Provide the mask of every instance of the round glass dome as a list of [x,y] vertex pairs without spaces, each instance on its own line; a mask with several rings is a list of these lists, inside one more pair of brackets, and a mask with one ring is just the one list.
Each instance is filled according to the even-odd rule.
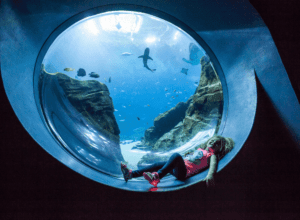
[[112,11],[88,17],[72,25],[60,34],[53,42],[47,51],[43,59],[39,75],[38,85],[39,101],[45,120],[51,132],[64,148],[77,159],[88,166],[101,172],[116,177],[121,177],[120,162],[128,163],[129,167],[133,169],[139,168],[155,162],[164,161],[173,153],[177,152],[182,154],[199,146],[218,131],[221,122],[223,110],[223,92],[221,82],[207,52],[187,33],[178,27],[165,20],[145,13],[130,11]]

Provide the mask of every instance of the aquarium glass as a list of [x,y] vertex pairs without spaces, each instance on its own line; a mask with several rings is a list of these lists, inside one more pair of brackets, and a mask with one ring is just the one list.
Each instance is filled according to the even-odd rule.
[[177,152],[182,154],[197,147],[217,132],[222,118],[223,106],[223,93],[221,83],[209,56],[199,43],[183,30],[169,22],[160,18],[144,13],[129,11],[113,11],[92,16],[82,20],[65,29],[53,42],[49,48],[42,62],[39,80],[39,97],[43,114],[50,130],[61,146],[78,160],[92,168],[109,175],[121,178],[120,161],[128,164],[129,168],[135,169],[155,162],[167,160],[172,153]]

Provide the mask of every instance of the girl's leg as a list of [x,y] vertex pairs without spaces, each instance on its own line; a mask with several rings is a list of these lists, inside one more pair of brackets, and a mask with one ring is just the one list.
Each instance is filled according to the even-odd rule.
[[162,168],[158,170],[159,177],[160,179],[164,177],[167,173],[171,173],[173,175],[178,179],[181,180],[185,179],[186,173],[187,172],[186,169],[184,161],[181,155],[177,153],[174,153],[165,164]]
[[132,177],[134,178],[143,176],[143,173],[146,172],[156,172],[163,167],[166,163],[167,162],[159,162],[155,163],[144,168],[138,170],[132,171]]

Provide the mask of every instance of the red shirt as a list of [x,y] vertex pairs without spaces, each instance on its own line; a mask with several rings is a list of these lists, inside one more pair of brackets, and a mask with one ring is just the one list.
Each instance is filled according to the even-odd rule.
[[201,159],[196,160],[195,163],[192,162],[186,159],[184,159],[185,164],[187,171],[186,177],[190,177],[191,175],[195,174],[208,167],[208,159],[214,154],[212,149],[206,150],[202,150],[204,149],[199,148],[198,151],[202,151],[203,155]]

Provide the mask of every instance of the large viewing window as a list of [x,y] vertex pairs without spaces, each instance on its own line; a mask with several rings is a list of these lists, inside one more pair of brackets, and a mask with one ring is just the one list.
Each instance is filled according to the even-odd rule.
[[132,169],[140,168],[148,164],[160,161],[165,161],[173,152],[183,153],[197,147],[218,132],[222,117],[223,109],[223,91],[221,82],[209,55],[194,38],[182,29],[167,21],[149,14],[131,11],[110,11],[85,18],[68,27],[58,35],[46,52],[41,65],[38,85],[39,101],[45,119],[51,132],[66,150],[83,163],[106,174],[121,178],[120,161],[126,162]]

